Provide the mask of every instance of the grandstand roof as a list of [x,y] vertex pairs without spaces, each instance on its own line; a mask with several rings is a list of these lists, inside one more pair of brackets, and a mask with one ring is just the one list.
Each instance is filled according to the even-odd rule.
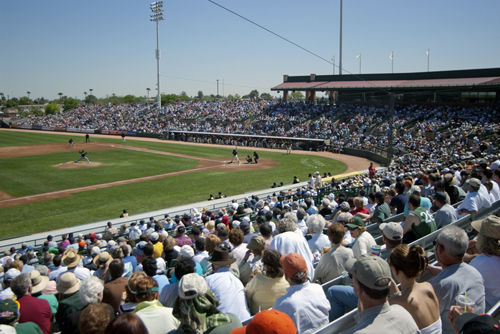
[[447,88],[451,88],[463,90],[484,91],[495,91],[500,90],[500,68],[485,69],[452,71],[378,74],[344,75],[334,75],[284,76],[284,82],[272,88],[273,91],[286,90],[311,90],[322,91],[333,90],[337,91],[358,90],[378,90],[382,89],[390,91],[397,91],[401,92],[406,91],[423,90],[442,90]]

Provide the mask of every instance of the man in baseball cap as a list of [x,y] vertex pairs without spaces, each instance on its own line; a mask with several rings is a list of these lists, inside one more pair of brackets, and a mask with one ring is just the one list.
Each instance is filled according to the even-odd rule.
[[382,232],[382,239],[384,244],[386,245],[386,249],[381,253],[381,257],[386,260],[391,251],[396,247],[402,244],[403,230],[402,226],[399,223],[391,222],[389,223],[382,223],[379,227]]
[[321,286],[317,284],[309,282],[307,278],[307,265],[302,255],[295,253],[289,253],[281,257],[280,262],[285,274],[285,279],[290,285],[285,295],[277,299],[271,309],[280,311],[288,315],[293,321],[299,333],[311,333],[320,328],[328,324],[330,305]]
[[256,314],[252,319],[248,325],[232,330],[231,334],[297,334],[297,329],[291,318],[286,313],[271,309],[269,310],[264,310]]
[[355,317],[357,325],[350,333],[355,333],[359,332],[368,333],[419,333],[419,330],[413,318],[408,311],[399,305],[389,305],[388,298],[390,292],[391,280],[391,270],[387,262],[378,256],[368,255],[364,255],[357,259],[351,259],[346,262],[346,269],[349,273],[353,285],[354,293],[358,298],[360,306],[358,313]]

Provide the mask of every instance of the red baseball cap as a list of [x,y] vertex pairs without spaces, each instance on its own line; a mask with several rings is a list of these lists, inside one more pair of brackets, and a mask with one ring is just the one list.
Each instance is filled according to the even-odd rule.
[[[303,278],[307,273],[307,265],[302,255],[295,253],[291,253],[284,255],[280,258],[280,262],[287,276],[298,279]],[[305,272],[301,277],[296,277],[293,275],[299,272]]]
[[248,325],[231,330],[231,334],[296,334],[297,330],[293,320],[285,313],[273,309],[269,310],[265,310],[260,312],[255,315]]

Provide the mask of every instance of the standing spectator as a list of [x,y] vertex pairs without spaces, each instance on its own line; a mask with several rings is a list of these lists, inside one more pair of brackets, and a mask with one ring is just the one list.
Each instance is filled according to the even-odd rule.
[[357,315],[355,316],[356,324],[355,328],[348,332],[351,333],[419,333],[418,327],[409,312],[399,305],[389,305],[388,301],[388,297],[390,293],[391,279],[391,270],[387,262],[379,257],[370,255],[364,255],[357,260],[353,259],[349,260],[346,266],[347,270],[350,274],[354,292],[359,300],[359,306]]
[[330,305],[321,286],[317,284],[308,282],[307,273],[308,268],[305,260],[300,254],[294,253],[281,256],[280,263],[284,270],[285,278],[290,285],[285,295],[277,299],[272,308],[279,311],[283,312],[291,317],[297,328],[297,332],[303,334],[309,334],[322,327],[328,323],[328,313],[330,309]]
[[338,223],[333,223],[328,229],[328,237],[331,243],[331,250],[322,256],[320,261],[316,268],[314,280],[312,280],[314,283],[323,284],[342,275],[345,268],[345,263],[351,258],[353,258],[353,252],[352,250],[341,245],[343,239],[345,234],[345,230],[342,224]]
[[463,257],[467,250],[469,242],[466,232],[462,229],[454,225],[451,225],[443,227],[435,241],[434,252],[437,261],[440,267],[429,265],[429,270],[435,277],[429,281],[432,285],[439,301],[439,308],[443,325],[443,334],[453,334],[454,331],[448,319],[448,314],[450,307],[456,303],[456,297],[463,293],[467,292],[467,298],[475,303],[474,310],[479,314],[484,313],[485,307],[485,292],[483,278],[479,272],[473,267],[463,262]]
[[241,322],[251,316],[246,302],[244,287],[240,280],[233,275],[229,269],[230,265],[237,260],[233,258],[230,258],[229,249],[216,246],[209,261],[212,265],[213,270],[213,274],[206,277],[208,285],[221,304],[217,308],[217,310],[222,313],[228,313],[233,312]]
[[478,270],[481,274],[484,280],[485,291],[486,295],[486,309],[488,310],[494,306],[500,299],[500,218],[492,215],[484,219],[472,222],[472,227],[479,233],[476,246],[482,254],[474,258],[470,263],[470,265]]
[[33,322],[38,325],[44,334],[50,334],[52,331],[52,323],[53,315],[49,304],[46,300],[33,297],[31,295],[32,288],[30,276],[29,274],[21,274],[12,280],[11,285],[12,292],[16,295],[17,301],[20,305],[19,312],[20,312],[19,323]]

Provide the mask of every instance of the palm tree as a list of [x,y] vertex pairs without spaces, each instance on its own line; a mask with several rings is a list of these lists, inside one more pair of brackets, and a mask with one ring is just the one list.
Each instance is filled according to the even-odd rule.
[[150,88],[146,88],[147,92],[147,102],[149,105],[149,96]]
[[29,100],[30,98],[30,96],[31,92],[29,91],[27,91],[28,97]]
[[63,94],[64,93],[60,92],[58,94],[60,97],[60,102],[62,100],[62,96]]

